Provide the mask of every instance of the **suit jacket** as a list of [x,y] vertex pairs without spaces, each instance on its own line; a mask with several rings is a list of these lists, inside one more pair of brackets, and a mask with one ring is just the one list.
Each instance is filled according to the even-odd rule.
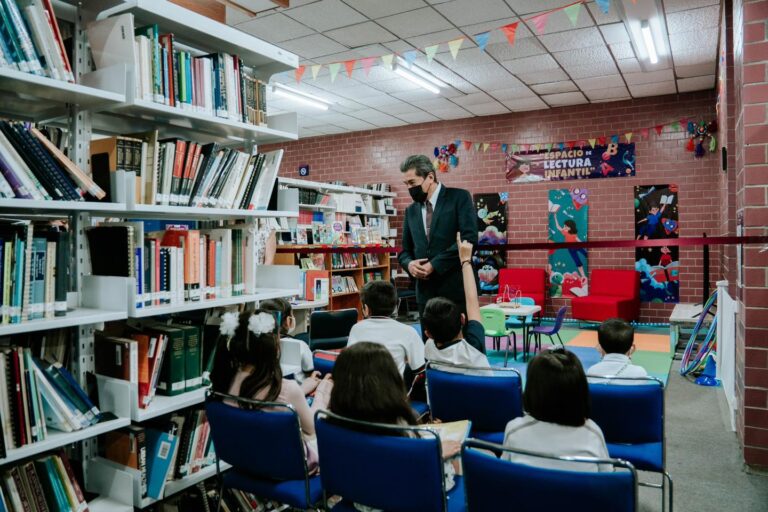
[[456,242],[456,233],[460,232],[462,238],[476,245],[478,238],[476,211],[470,194],[467,190],[447,187],[443,185],[440,190],[435,209],[432,216],[429,241],[426,236],[422,214],[422,203],[414,203],[406,207],[402,237],[402,250],[398,256],[399,263],[407,272],[409,263],[414,259],[428,258],[435,270],[426,280],[416,279],[416,296],[418,304],[424,304],[431,298],[440,296],[448,298],[458,303],[465,303],[462,275]]

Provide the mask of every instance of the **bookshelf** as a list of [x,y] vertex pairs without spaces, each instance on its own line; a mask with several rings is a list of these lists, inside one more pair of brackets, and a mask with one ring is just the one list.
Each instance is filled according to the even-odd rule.
[[[53,0],[56,17],[72,24],[70,61],[76,84],[7,68],[0,68],[0,116],[23,121],[32,121],[66,129],[70,135],[67,156],[81,169],[90,172],[90,141],[94,134],[133,133],[157,128],[162,138],[181,137],[203,143],[218,142],[224,147],[253,148],[258,144],[297,140],[297,119],[295,113],[267,116],[260,126],[134,98],[133,66],[117,66],[92,70],[85,28],[89,22],[123,13],[133,13],[137,26],[158,23],[161,33],[173,32],[180,43],[202,52],[238,54],[251,74],[267,82],[272,74],[296,68],[299,57],[236,29],[214,21],[165,0]],[[89,274],[90,266],[85,229],[103,218],[124,219],[195,221],[243,220],[252,223],[261,218],[298,218],[298,210],[250,210],[144,205],[127,202],[51,201],[2,198],[0,202],[0,216],[65,220],[71,235],[71,263],[66,316],[0,325],[0,336],[64,328],[73,330],[72,374],[84,386],[87,373],[94,371],[94,332],[109,322],[211,308],[231,306],[277,297],[287,297],[297,294],[297,284],[274,281],[285,274],[257,277],[255,292],[246,295],[165,306],[135,308],[133,288],[124,281],[112,290],[100,288]],[[92,511],[121,512],[151,506],[156,500],[136,499],[133,494],[140,480],[125,467],[110,471],[96,455],[97,436],[135,423],[147,421],[204,402],[204,388],[173,397],[157,396],[147,409],[130,408],[106,400],[100,404],[101,411],[113,413],[117,417],[70,433],[50,429],[45,440],[8,450],[0,462],[2,471],[70,444],[77,446],[71,463],[83,462],[84,487],[99,494],[87,504]],[[210,466],[182,480],[169,482],[163,496],[173,495],[215,474],[215,466]],[[122,397],[130,399],[136,391],[123,382]]]

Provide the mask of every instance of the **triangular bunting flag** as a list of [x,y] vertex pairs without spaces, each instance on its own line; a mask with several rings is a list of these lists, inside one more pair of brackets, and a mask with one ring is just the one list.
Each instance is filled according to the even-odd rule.
[[350,78],[352,77],[352,73],[357,59],[354,59],[350,60],[344,61],[344,63],[347,73]]
[[530,19],[530,20],[535,26],[536,30],[539,34],[543,34],[544,30],[545,30],[548,19],[550,12],[545,12]]
[[328,65],[330,76],[331,82],[333,83],[334,82],[339,71],[340,65],[340,63],[336,62]]
[[389,54],[381,56],[382,61],[387,69],[391,70],[392,68],[392,64],[394,56],[394,54]]
[[467,140],[463,141],[463,142],[465,149],[469,151],[470,150],[472,146],[472,142]]
[[373,65],[375,61],[376,57],[368,57],[360,59],[361,64],[363,68],[365,75],[368,76]]
[[598,142],[600,146],[604,146],[606,143],[606,137],[604,136],[602,136],[598,138]]
[[499,143],[498,142],[495,142],[491,143],[491,150],[494,151],[498,149],[499,145]]
[[479,151],[481,144],[482,143],[477,142],[473,145],[475,152]]
[[633,137],[633,132],[628,132],[624,134],[626,135],[625,136],[627,143],[630,143],[631,141],[632,135]]
[[641,138],[647,139],[649,134],[649,129],[647,128],[643,128],[641,131]]
[[297,67],[295,71],[295,78],[297,83],[300,83],[303,76],[306,70],[306,66],[302,65],[298,67]]
[[563,11],[568,17],[574,27],[577,25],[579,13],[580,13],[581,3],[575,3],[568,6],[563,9]]
[[688,119],[686,118],[681,118],[679,121],[681,126],[683,127],[687,127],[688,121]]
[[525,153],[529,151],[529,145],[527,144],[522,144],[520,147],[521,152]]
[[680,124],[678,121],[674,121],[676,122],[671,123],[671,131],[679,131],[680,129]]
[[454,142],[455,145],[458,149],[461,146],[462,142],[460,139],[456,139]]
[[488,142],[482,144],[483,151],[485,152],[489,149],[490,145],[490,143],[486,143]]
[[595,137],[590,139],[588,139],[589,145],[593,148],[594,148],[596,141]]
[[503,153],[507,153],[508,145],[506,143],[501,145],[501,149]]
[[514,153],[518,153],[519,151],[519,146],[516,144],[512,144],[511,147],[511,152]]
[[479,34],[475,35],[475,41],[481,51],[485,51],[490,35],[490,32],[486,32]]
[[404,52],[403,56],[408,65],[411,65],[415,61],[418,56],[418,51],[414,50],[410,50],[412,51]]
[[435,45],[434,45],[424,48],[427,59],[428,64],[432,64],[431,63],[439,47],[439,44]]
[[573,149],[576,143],[574,140],[571,140],[566,142],[566,147],[569,149]]
[[457,56],[459,50],[463,43],[464,39],[465,38],[459,38],[448,42],[449,49],[452,56],[454,60],[458,57]]
[[514,45],[515,41],[516,32],[519,22],[515,22],[504,26],[500,28],[504,33],[510,45]]
[[604,14],[608,14],[610,6],[610,0],[596,0],[596,2],[598,6],[603,13]]
[[546,143],[544,146],[547,152],[551,151],[552,147],[552,143]]
[[318,64],[319,65],[315,65],[311,66],[312,79],[315,80],[316,80],[322,65]]
[[611,142],[614,143],[618,143],[619,141],[619,136],[617,135],[612,135],[611,138]]
[[562,151],[563,150],[565,149],[565,144],[563,142],[559,142],[558,144],[557,142],[558,149]]
[[655,130],[657,134],[657,135],[661,135],[664,126],[662,125],[657,125],[655,126]]

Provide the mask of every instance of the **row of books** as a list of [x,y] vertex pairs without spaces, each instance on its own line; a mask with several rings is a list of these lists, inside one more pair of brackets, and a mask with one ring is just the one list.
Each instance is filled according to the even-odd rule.
[[331,200],[331,196],[313,189],[308,189],[298,188],[299,196],[298,203],[305,205],[329,205]]
[[92,275],[132,277],[136,280],[136,308],[168,304],[174,305],[186,302],[238,296],[256,293],[256,234],[251,231],[245,223],[216,229],[193,230],[184,225],[170,226],[166,230],[144,233],[144,222],[138,221],[115,223],[107,222],[85,229],[91,258]]
[[89,23],[87,30],[88,38],[96,67],[100,69],[123,64],[134,70],[135,97],[146,101],[150,101],[186,110],[256,125],[266,124],[266,83],[256,79],[238,56],[225,53],[214,53],[203,55],[177,43],[172,33],[161,34],[157,24],[134,28],[134,18],[132,14],[127,13]]
[[8,68],[70,82],[74,82],[71,66],[54,11],[51,0],[0,0],[0,67]]
[[352,276],[335,275],[331,277],[331,286],[333,295],[357,292],[359,291],[357,284]]
[[383,274],[380,270],[375,272],[364,272],[363,276],[363,280],[364,284],[365,284],[371,281],[382,280],[383,278]]
[[382,254],[368,253],[363,253],[364,261],[365,266],[376,266],[385,264],[383,259],[387,256]]
[[107,193],[75,164],[39,129],[27,123],[0,121],[0,197],[45,200],[61,200],[82,201],[87,193],[98,199],[103,199]]
[[353,269],[359,267],[359,261],[357,253],[331,253],[331,263],[332,269]]
[[97,374],[127,381],[138,386],[138,408],[147,408],[156,394],[173,396],[200,388],[203,384],[203,376],[201,330],[198,326],[175,322],[169,324],[152,321],[118,326],[116,332],[98,332],[95,339],[94,352],[95,370]]
[[156,512],[209,512],[217,510],[221,500],[220,508],[221,512],[264,512],[277,509],[277,505],[273,508],[270,503],[265,503],[252,494],[240,490],[229,488],[220,489],[215,480],[208,480],[160,503],[156,508]]
[[374,191],[381,192],[391,192],[391,187],[389,183],[374,183],[372,184],[365,184],[361,187]]
[[27,219],[3,218],[0,222],[0,281],[2,293],[0,295],[0,323],[6,324],[67,315],[67,300],[69,260],[69,233],[60,225],[45,223],[36,223]]
[[45,440],[48,435],[48,427],[61,431],[70,432],[82,429],[99,422],[100,414],[98,409],[68,371],[60,363],[53,361],[43,361],[33,356],[30,348],[16,347],[9,347],[0,351],[0,421],[2,425],[0,440],[0,458],[4,457],[8,450]]
[[142,204],[267,210],[271,198],[283,153],[282,149],[266,153],[246,152],[222,147],[217,143],[204,144],[176,138],[159,140],[157,130],[143,133],[94,140],[91,144],[92,169],[97,182],[108,189],[116,171],[120,170],[135,173],[134,202]]
[[140,473],[141,490],[142,498],[148,497],[156,499],[162,499],[166,482],[187,477],[197,473],[202,469],[215,463],[215,453],[205,411],[201,408],[193,408],[183,412],[175,412],[166,420],[150,422],[149,426],[133,425],[105,434],[104,457],[117,464],[135,469]]
[[37,512],[62,511],[83,512],[88,510],[88,505],[69,459],[65,452],[61,450],[54,454],[48,455],[10,468],[2,472],[2,484],[0,488],[0,509],[14,512]]
[[330,283],[329,272],[325,270],[305,270],[300,273],[300,289],[299,299],[318,301],[327,301],[330,293]]

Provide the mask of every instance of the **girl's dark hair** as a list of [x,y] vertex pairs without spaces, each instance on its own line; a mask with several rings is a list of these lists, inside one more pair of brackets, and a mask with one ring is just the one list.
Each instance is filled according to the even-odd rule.
[[590,398],[587,380],[581,363],[573,352],[559,348],[551,351],[542,352],[532,359],[527,368],[527,380],[523,397],[523,405],[527,413],[537,420],[569,426],[583,426],[590,413]]
[[572,234],[576,235],[578,232],[577,227],[575,221],[569,219],[564,222],[564,226],[568,228],[571,234]]
[[342,351],[336,360],[333,371],[333,386],[328,408],[332,412],[348,418],[371,422],[390,424],[405,423],[409,425],[417,425],[417,420],[413,411],[409,404],[405,384],[389,351],[383,345],[367,342],[359,342]]
[[238,397],[246,398],[252,398],[263,389],[267,389],[266,395],[261,399],[265,401],[275,401],[280,393],[282,380],[282,373],[279,362],[279,335],[275,332],[256,335],[248,330],[249,320],[252,314],[266,313],[273,314],[258,308],[255,312],[244,312],[239,315],[239,324],[234,335],[230,338],[226,336],[219,335],[211,378],[214,391],[227,393],[233,378],[237,372],[242,366],[249,365],[254,366],[251,374],[242,381]]
[[292,307],[289,301],[283,298],[275,298],[266,300],[260,302],[260,306],[261,310],[270,312],[279,313],[280,323],[280,335],[287,335],[288,331],[286,327],[286,321],[292,314]]

